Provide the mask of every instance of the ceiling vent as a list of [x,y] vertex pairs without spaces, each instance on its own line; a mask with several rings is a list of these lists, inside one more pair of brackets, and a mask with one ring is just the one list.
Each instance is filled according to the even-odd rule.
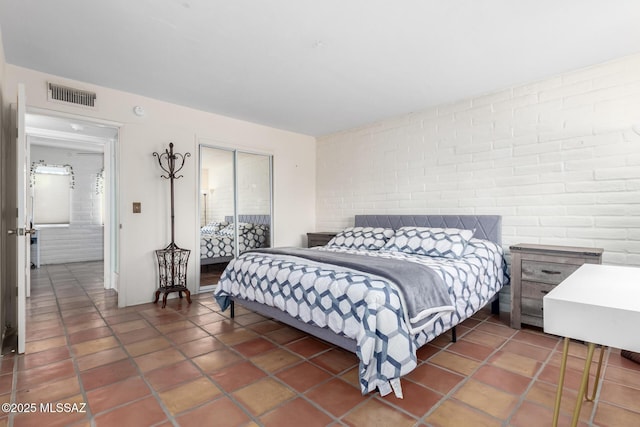
[[48,101],[72,104],[83,107],[94,108],[96,107],[96,93],[64,86],[53,83],[48,83]]

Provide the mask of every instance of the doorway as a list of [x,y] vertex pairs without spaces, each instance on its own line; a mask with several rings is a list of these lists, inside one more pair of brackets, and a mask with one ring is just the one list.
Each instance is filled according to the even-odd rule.
[[[119,124],[70,115],[61,115],[52,111],[37,109],[27,109],[25,120],[25,132],[29,142],[31,157],[31,201],[30,213],[36,234],[32,239],[32,268],[37,268],[42,264],[60,264],[72,262],[100,261],[103,265],[104,288],[118,290],[118,222],[117,196],[118,190],[116,157],[119,131]],[[56,167],[66,169],[71,176],[67,193],[70,199],[66,217],[49,223],[38,217],[38,202],[32,198],[37,194],[38,178],[42,182],[48,181],[46,172],[55,172]],[[38,174],[39,168],[46,173]],[[41,192],[44,184],[40,184]],[[66,190],[61,187],[58,191]]]

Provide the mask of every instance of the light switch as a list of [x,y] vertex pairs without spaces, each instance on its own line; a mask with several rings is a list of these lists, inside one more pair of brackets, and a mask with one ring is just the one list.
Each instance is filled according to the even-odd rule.
[[141,213],[141,202],[133,202],[133,213]]

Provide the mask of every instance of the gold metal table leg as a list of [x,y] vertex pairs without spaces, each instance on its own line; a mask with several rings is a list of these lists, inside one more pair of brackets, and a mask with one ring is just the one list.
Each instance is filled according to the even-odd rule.
[[588,397],[588,378],[587,381],[587,386],[585,390],[585,394],[584,399],[589,402],[594,401],[597,391],[599,383],[602,365],[604,353],[606,348],[605,346],[601,346],[600,351],[599,360],[597,368],[595,382],[593,390],[590,397]]
[[[589,374],[595,348],[595,343],[588,343],[587,357],[586,359],[580,386],[577,397],[576,405],[574,409],[571,427],[577,426],[583,401],[584,400],[591,402],[595,399],[599,382],[604,354],[606,347],[601,346],[594,387],[590,397],[587,396],[588,392]],[[564,340],[559,379],[553,417],[553,427],[557,427],[562,396],[568,353],[570,339],[565,336]]]
[[553,421],[552,426],[557,427],[562,396],[564,380],[566,370],[566,366],[569,346],[570,341],[568,337],[564,337],[563,352],[561,361],[560,374],[558,382],[555,404],[553,417]]
[[593,355],[595,347],[595,343],[589,343],[588,346],[587,359],[586,359],[580,387],[577,398],[576,404],[573,415],[571,426],[573,427],[577,426],[578,421],[580,412],[582,405],[586,392],[589,374],[591,363],[593,359]]

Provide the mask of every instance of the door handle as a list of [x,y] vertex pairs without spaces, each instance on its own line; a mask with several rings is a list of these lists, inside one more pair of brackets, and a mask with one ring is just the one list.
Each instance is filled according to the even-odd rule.
[[10,235],[19,235],[19,236],[35,234],[38,231],[35,229],[16,228],[18,229],[10,229],[6,232]]

